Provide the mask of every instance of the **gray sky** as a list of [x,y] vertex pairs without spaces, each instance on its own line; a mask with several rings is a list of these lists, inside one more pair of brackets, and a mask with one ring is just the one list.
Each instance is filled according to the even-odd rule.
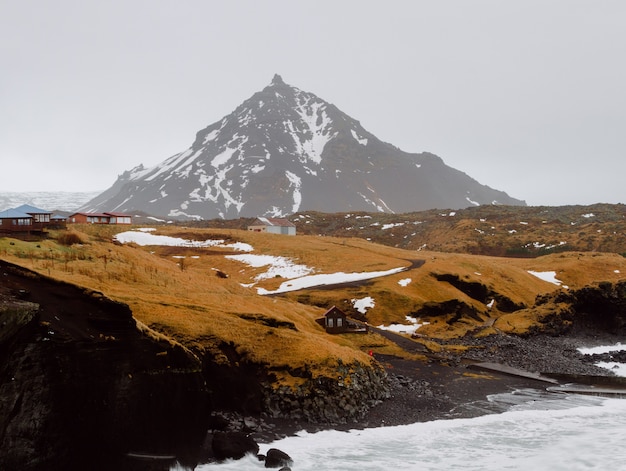
[[150,167],[191,146],[196,132],[233,111],[240,103],[269,84],[277,72],[285,82],[335,104],[379,138],[409,152],[431,151],[478,181],[535,205],[626,203],[626,1],[557,0],[313,1],[104,0],[0,0],[0,191],[66,190],[87,191],[107,189],[121,173],[141,163]]

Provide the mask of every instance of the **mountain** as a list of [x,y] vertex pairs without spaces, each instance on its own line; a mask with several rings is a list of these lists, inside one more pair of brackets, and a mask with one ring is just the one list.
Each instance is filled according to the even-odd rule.
[[286,84],[279,75],[275,75],[270,85],[244,102],[228,116],[198,132],[191,147],[151,168],[139,166],[120,175],[113,186],[83,206],[80,210],[99,211],[141,211],[152,215],[176,219],[205,219],[262,216],[278,217],[309,210],[326,212],[347,211],[372,211],[399,213],[435,208],[453,209],[489,204],[526,205],[504,193],[480,184],[469,176],[446,165],[440,157],[430,153],[408,153],[380,140],[335,106],[312,94]]

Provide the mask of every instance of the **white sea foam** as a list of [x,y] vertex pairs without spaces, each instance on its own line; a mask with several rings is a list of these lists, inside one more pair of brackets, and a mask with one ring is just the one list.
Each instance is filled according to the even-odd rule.
[[[295,460],[292,469],[300,471],[315,471],[329,469],[340,469],[346,471],[377,471],[385,469],[400,471],[422,470],[426,471],[453,470],[476,471],[527,470],[576,471],[581,470],[621,470],[626,462],[626,400],[602,399],[578,396],[568,408],[515,410],[468,419],[439,420],[402,426],[375,428],[345,432],[327,431],[312,434],[304,433],[261,446],[261,453],[272,447],[282,449]],[[252,471],[264,469],[263,464],[251,456],[242,460],[197,466],[197,471],[222,470]]]

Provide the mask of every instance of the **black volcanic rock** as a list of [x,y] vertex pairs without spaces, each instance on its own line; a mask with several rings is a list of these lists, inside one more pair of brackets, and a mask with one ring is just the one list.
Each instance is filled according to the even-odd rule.
[[160,456],[166,469],[170,468],[165,459],[175,455],[182,461],[194,462],[196,453],[205,435],[209,405],[206,387],[199,362],[180,346],[155,339],[139,330],[128,306],[111,300],[100,293],[50,279],[0,260],[0,470],[139,469],[158,469],[154,467],[129,468],[137,456]]
[[293,461],[291,457],[286,453],[281,450],[274,448],[270,448],[267,453],[265,460],[265,468],[281,468],[288,467],[293,465]]
[[204,219],[264,216],[284,216],[301,211],[375,211],[397,213],[436,208],[458,209],[475,205],[495,204],[522,205],[526,203],[479,183],[467,175],[446,165],[438,156],[428,153],[411,154],[381,141],[336,107],[312,94],[286,84],[279,75],[275,75],[270,85],[254,95],[221,120],[198,132],[191,147],[151,168],[137,167],[120,175],[112,187],[83,206],[80,210],[141,212],[174,219]]
[[255,455],[259,452],[259,447],[255,440],[250,435],[243,432],[216,432],[213,437],[212,444],[212,450],[216,459],[220,461],[228,459],[242,459],[247,453]]

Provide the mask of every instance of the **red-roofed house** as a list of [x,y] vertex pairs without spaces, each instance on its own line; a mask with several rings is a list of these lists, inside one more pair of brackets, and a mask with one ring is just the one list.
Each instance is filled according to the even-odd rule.
[[79,212],[70,215],[66,220],[70,223],[102,224],[132,224],[132,218],[130,215],[121,213],[111,213],[107,212],[103,213]]

